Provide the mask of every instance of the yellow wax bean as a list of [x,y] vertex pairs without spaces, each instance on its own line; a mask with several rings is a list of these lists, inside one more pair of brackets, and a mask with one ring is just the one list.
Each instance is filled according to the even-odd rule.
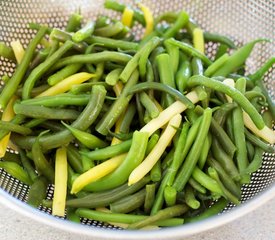
[[[244,125],[253,132],[253,133],[261,138],[271,144],[274,144],[275,142],[275,133],[273,130],[266,126],[262,129],[261,130],[257,128],[250,117],[247,113],[243,111]],[[225,79],[223,82],[227,85],[233,87],[235,86],[235,83],[233,79]],[[232,102],[232,99],[226,95],[228,102]]]
[[129,177],[128,181],[128,185],[131,185],[137,182],[145,176],[153,167],[160,158],[163,153],[168,145],[169,145],[177,130],[177,129],[180,125],[182,118],[180,114],[176,114],[169,122],[168,125],[161,136],[158,142],[149,154],[141,164],[132,171]]
[[105,176],[115,170],[125,158],[127,154],[128,153],[124,153],[124,154],[119,155],[108,160],[98,165],[97,165],[86,172],[77,177],[74,181],[72,186],[71,193],[72,194],[78,193],[80,191],[87,185],[90,183],[94,182]]
[[145,20],[146,24],[146,26],[144,36],[146,36],[152,32],[154,27],[154,20],[153,15],[149,8],[143,4],[139,3],[139,6],[144,15]]
[[[13,96],[10,100],[3,112],[1,120],[5,121],[9,121],[13,119],[14,115],[15,115],[13,109],[14,102],[16,101],[17,97],[15,96]],[[0,158],[4,157],[7,149],[7,147],[9,143],[10,137],[10,133],[7,134],[7,135],[3,137],[0,141]]]
[[[140,131],[143,132],[148,132],[150,136],[151,135],[158,129],[165,125],[170,119],[176,115],[176,114],[181,113],[187,109],[186,105],[180,101],[176,101],[168,107],[161,112],[160,112],[159,116],[153,119],[144,126]],[[186,94],[186,97],[195,104],[196,103],[199,101],[199,97],[195,91],[189,92],[191,93]]]
[[90,79],[91,78],[96,76],[96,74],[92,74],[85,72],[79,72],[81,73],[77,73],[66,78],[55,85],[51,87],[45,91],[35,97],[49,96],[53,96],[62,93],[66,92],[71,89],[72,86],[78,84],[80,84]]
[[62,148],[57,149],[56,153],[55,166],[55,185],[53,201],[52,210],[52,214],[58,216],[64,216],[65,214],[65,206],[67,191],[68,168],[67,163],[67,157],[66,148],[64,147],[60,147]]
[[22,60],[25,53],[25,51],[22,45],[18,39],[17,41],[13,41],[11,42],[11,46],[14,52],[14,54],[18,64],[20,64]]
[[128,27],[131,27],[132,26],[134,11],[131,9],[127,7],[126,7],[123,12],[122,17],[122,21],[121,19],[122,24]]
[[194,48],[201,52],[202,53],[204,53],[205,50],[204,45],[204,38],[202,29],[198,28],[195,28],[193,31],[193,42]]

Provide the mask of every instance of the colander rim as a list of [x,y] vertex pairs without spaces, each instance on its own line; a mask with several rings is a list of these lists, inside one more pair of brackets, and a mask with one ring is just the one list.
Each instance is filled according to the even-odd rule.
[[91,237],[95,237],[99,239],[125,239],[129,240],[136,239],[168,239],[180,237],[185,237],[197,234],[221,226],[241,217],[258,208],[270,200],[275,197],[275,184],[273,184],[266,190],[265,190],[246,202],[223,214],[218,215],[201,221],[180,226],[167,228],[160,230],[143,231],[141,230],[136,231],[122,230],[114,230],[96,227],[91,227],[57,218],[49,214],[46,214],[13,197],[2,189],[0,189],[0,197],[1,203],[11,209],[22,215],[23,215],[43,224],[68,232],[84,235]]

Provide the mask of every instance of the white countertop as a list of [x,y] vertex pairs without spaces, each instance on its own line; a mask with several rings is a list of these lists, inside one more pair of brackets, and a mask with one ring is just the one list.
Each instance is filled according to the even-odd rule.
[[[202,240],[206,239],[217,240],[255,240],[253,239],[262,240],[270,240],[275,239],[275,198],[274,198],[263,206],[235,221],[213,230],[208,231],[183,239],[188,240],[194,240],[198,239]],[[81,240],[90,240],[93,238],[78,235],[62,231],[52,227],[44,225],[22,215],[0,204],[0,240],[55,240],[55,239],[62,240],[72,240],[76,239]]]

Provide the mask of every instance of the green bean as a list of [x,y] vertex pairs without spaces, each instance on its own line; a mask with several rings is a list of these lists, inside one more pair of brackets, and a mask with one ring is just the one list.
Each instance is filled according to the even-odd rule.
[[79,152],[79,151],[74,145],[70,144],[67,147],[67,154],[68,162],[72,168],[76,173],[82,173],[84,172],[82,162],[82,158]]
[[134,71],[127,83],[124,87],[122,92],[118,98],[112,105],[110,109],[101,119],[97,124],[95,128],[97,132],[98,132],[103,135],[107,134],[109,129],[111,129],[122,113],[125,110],[129,103],[133,95],[134,94],[128,94],[130,88],[138,82],[138,70]]
[[[144,215],[129,214],[111,213],[99,212],[99,211],[82,208],[80,208],[76,210],[76,214],[82,217],[98,221],[109,222],[116,222],[129,224],[132,223],[148,218],[148,216]],[[182,218],[167,218],[169,219],[160,220],[155,222],[154,224],[160,226],[173,226],[182,225],[184,221]]]
[[192,70],[193,75],[203,75],[204,71],[203,64],[202,65],[202,60],[200,59],[201,58],[193,57],[191,62]]
[[102,148],[107,146],[107,143],[102,140],[94,135],[84,131],[82,131],[67,124],[63,122],[62,123],[66,128],[70,130],[70,131],[79,142],[90,149],[97,148]]
[[[170,167],[169,167],[165,177],[166,180],[167,178],[167,185],[170,186],[173,184],[175,177],[186,155],[187,151],[186,149],[190,143],[187,143],[187,138],[189,141],[190,142],[194,142],[189,140],[190,138],[188,139],[189,132],[191,129],[189,131],[190,126],[191,125],[187,122],[186,122],[184,123],[183,123],[182,127],[177,144],[176,143],[175,151],[173,155],[173,160]],[[192,132],[193,130],[195,128],[192,128]]]
[[117,21],[116,23],[112,24],[110,24],[106,26],[100,28],[96,28],[94,31],[94,35],[104,37],[112,37],[116,35],[122,31],[124,27],[124,26],[121,22]]
[[[148,53],[145,55],[147,55],[155,49],[160,42],[161,41],[160,38],[156,37],[154,37],[138,50],[131,60],[129,61],[123,70],[120,76],[121,81],[125,83],[127,82],[131,75],[135,70],[137,68],[142,55],[146,53]],[[145,65],[147,61],[146,59],[145,63],[143,59],[143,61]]]
[[263,159],[262,156],[263,158],[263,150],[261,148],[257,147],[256,146],[254,156],[252,160],[248,166],[245,170],[244,172],[248,174],[249,174],[253,173],[257,171],[261,168]]
[[223,193],[223,196],[227,199],[231,201],[233,203],[237,205],[241,204],[240,203],[239,199],[226,188],[220,180],[220,179],[217,172],[214,168],[210,167],[208,169],[208,173],[212,178],[216,180],[216,181],[219,185]]
[[224,194],[222,190],[216,180],[215,180],[209,176],[201,170],[199,168],[195,167],[193,173],[192,172],[192,177],[204,187],[212,192],[217,194],[221,196]]
[[127,108],[124,114],[124,116],[121,122],[119,132],[124,133],[128,133],[130,128],[130,126],[135,115],[136,111],[136,109],[134,103],[131,103],[131,101]]
[[46,130],[50,130],[54,132],[56,132],[61,131],[65,129],[62,124],[59,124],[61,123],[55,121],[47,120],[48,121],[44,121],[39,125],[42,127],[46,129]]
[[[75,121],[71,125],[71,126],[80,130],[86,130],[97,118],[102,108],[102,107],[106,93],[105,87],[98,85],[94,85],[91,91],[91,96],[89,101],[87,105]],[[42,149],[50,149],[67,144],[74,138],[68,129],[67,129],[57,133],[45,136],[43,136],[39,139]],[[18,146],[24,146],[25,149],[30,149],[35,140],[35,137],[24,137],[24,140],[18,136],[14,140]]]
[[66,28],[66,31],[69,32],[75,32],[79,27],[80,29],[82,18],[83,20],[83,16],[78,13],[73,13],[69,18]]
[[[51,41],[52,39],[53,45],[51,51],[52,52],[48,55],[50,56],[56,51],[59,46],[59,42],[61,42],[63,43],[67,41],[72,41],[72,36],[71,34],[67,32],[60,29],[58,29],[54,28],[51,33],[50,36]],[[77,43],[73,42],[72,42],[73,44],[72,48],[79,52],[84,53],[87,48],[87,44],[84,42]]]
[[1,80],[5,83],[8,81],[9,81],[10,77],[7,75],[3,75]]
[[189,61],[188,60],[184,60],[181,64],[176,74],[176,81],[177,89],[181,92],[183,93],[187,85],[187,80],[188,82],[189,77],[191,77],[191,66]]
[[256,136],[246,129],[244,130],[245,132],[245,137],[255,146],[259,147],[266,152],[273,153],[275,152],[274,147],[271,146],[264,142],[258,138]]
[[149,135],[147,132],[141,132],[135,131],[133,135],[133,138],[131,146],[127,155],[123,162],[110,174],[95,182],[90,184],[86,187],[86,190],[93,191],[101,191],[113,188],[118,186],[126,182],[127,181],[130,174],[141,162],[144,158],[148,141]]
[[38,23],[30,22],[29,24],[28,22],[28,27],[33,30],[37,30],[37,31],[41,29],[42,27],[46,27],[47,29],[46,33],[49,34],[50,34],[50,33],[52,30],[53,29],[47,26],[42,25]]
[[268,108],[272,115],[272,118],[275,119],[275,104],[269,95],[267,90],[262,81],[258,81],[254,84],[257,84],[255,85],[261,88],[262,92],[266,98],[268,104]]
[[[81,160],[83,168],[83,172],[85,172],[89,170],[93,167],[95,166],[95,162],[87,157],[83,155],[81,155]],[[84,150],[85,149],[81,149],[82,153]],[[88,151],[87,149],[86,151]]]
[[95,75],[96,75],[94,79],[92,80],[95,82],[99,81],[99,79],[100,81],[102,77],[104,72],[105,63],[103,62],[96,64],[96,68]]
[[264,120],[267,127],[272,128],[273,120],[272,114],[270,110],[267,110],[262,113],[263,120]]
[[97,36],[92,36],[86,40],[88,44],[98,44],[101,46],[108,48],[114,49],[129,50],[137,50],[139,45],[138,44],[138,43],[121,40],[109,38]]
[[246,141],[246,146],[248,158],[249,162],[251,162],[254,156],[254,152],[255,150],[254,146],[250,141]]
[[214,113],[213,116],[218,125],[223,126],[226,120],[227,115],[237,106],[236,103],[226,103],[222,104]]
[[13,75],[9,81],[8,81],[0,94],[0,108],[5,108],[8,102],[17,90],[17,89],[23,78],[26,72],[33,57],[36,47],[39,43],[45,34],[47,30],[47,28],[45,27],[41,27],[41,28],[33,39],[29,44],[26,50],[26,53],[23,58],[17,69],[15,71]]
[[45,61],[48,56],[49,56],[51,49],[51,47],[50,47],[43,49],[39,51],[32,61],[29,67],[31,70],[38,66],[40,64],[44,61]]
[[52,55],[44,62],[38,66],[34,69],[26,80],[23,86],[22,98],[25,99],[26,99],[30,98],[30,94],[33,87],[37,80],[39,80],[45,72],[59,60],[64,53],[65,53],[72,47],[73,43],[69,41],[68,41],[63,45]]
[[235,43],[229,38],[226,36],[225,36],[218,34],[205,31],[204,32],[204,37],[206,41],[218,42],[227,46],[230,48],[235,49],[236,47]]
[[66,105],[83,106],[87,104],[89,100],[90,96],[91,95],[85,94],[78,94],[78,95],[67,93],[63,93],[65,94],[60,94],[52,96],[48,96],[31,99],[24,100],[20,102],[20,104],[27,105],[38,105],[46,107],[57,107]]
[[[154,48],[155,48],[158,43],[158,38],[156,37],[154,37],[151,39],[145,44],[142,46],[146,46],[142,51],[144,52],[140,55],[140,59],[138,60],[139,72],[142,79],[144,79],[146,75],[146,71],[147,63],[149,56]],[[156,38],[156,42],[155,40]]]
[[201,169],[203,169],[204,166],[208,156],[212,142],[212,135],[208,133],[207,138],[206,137],[205,142],[203,146],[202,145],[201,153],[199,157],[198,163],[198,167]]
[[144,109],[142,105],[141,106],[140,98],[139,94],[136,94],[135,97],[135,101],[138,115],[139,125],[141,127],[143,127],[145,125],[144,118]]
[[222,166],[225,170],[231,177],[233,180],[238,181],[240,180],[240,176],[236,166],[232,158],[229,157],[221,147],[221,146],[216,138],[213,138],[211,148],[212,153],[214,157]]
[[156,17],[154,22],[155,24],[156,25],[161,22],[164,21],[169,22],[167,23],[171,23],[175,22],[178,16],[178,13],[177,13],[173,11],[169,11],[165,12]]
[[166,186],[164,190],[164,199],[167,206],[170,207],[174,205],[175,205],[176,201],[177,192],[175,188],[171,186]]
[[[239,172],[243,172],[247,167],[248,166],[247,151],[245,142],[245,138],[244,127],[245,129],[242,108],[238,107],[234,109],[232,113],[233,127],[234,140],[236,145],[237,150],[236,153],[236,159]],[[245,92],[245,78],[241,78],[237,80],[236,85],[236,89],[243,93]],[[249,175],[244,175],[244,173],[241,177],[241,183],[246,184],[250,182],[250,178]]]
[[138,192],[121,199],[110,204],[110,208],[111,212],[116,213],[127,213],[131,212],[136,209],[142,206],[144,203],[146,192],[146,191],[147,190],[143,189],[139,191]]
[[30,185],[32,184],[32,181],[27,173],[20,165],[15,162],[6,162],[0,161],[0,168],[4,169],[5,171],[13,177],[19,180],[25,184]]
[[18,133],[22,135],[28,135],[33,131],[30,128],[20,125],[12,123],[13,122],[4,121],[0,120],[0,128],[6,130],[8,130],[12,132]]
[[140,95],[140,100],[145,109],[147,110],[151,118],[154,118],[158,116],[159,114],[159,110],[155,103],[154,102],[146,93],[147,92],[141,92]]
[[[126,5],[121,4],[116,1],[112,0],[106,0],[104,3],[104,7],[107,9],[111,9],[116,11],[123,12],[126,7]],[[143,15],[139,10],[135,9],[134,12],[134,16],[133,16],[135,20],[142,24],[144,27],[145,25],[145,20]]]
[[188,182],[191,187],[198,192],[202,194],[206,194],[206,189],[199,183],[195,180],[193,179],[195,178],[191,177],[190,178]]
[[249,76],[250,80],[254,82],[261,81],[264,75],[272,66],[275,62],[275,57],[272,57],[266,61],[256,72],[250,75]]
[[75,209],[71,208],[67,208],[66,216],[68,220],[73,222],[78,223],[80,224],[81,222],[79,216],[76,214]]
[[265,39],[258,39],[244,45],[244,46],[235,51],[220,68],[215,72],[213,76],[225,76],[225,77],[229,74],[235,71],[236,69],[244,64],[246,60],[249,56],[255,45],[255,44],[264,41],[268,41]]
[[162,175],[161,168],[161,163],[159,160],[153,167],[150,172],[150,177],[153,182],[157,182],[161,180]]
[[202,145],[203,145],[207,135],[210,125],[212,117],[212,110],[208,107],[204,112],[198,133],[193,145],[184,162],[172,186],[175,187],[178,192],[182,190],[188,181],[188,180],[192,174],[200,155],[200,150]]
[[146,187],[146,193],[144,203],[144,209],[145,213],[149,214],[152,207],[155,199],[156,184],[155,183],[153,184],[147,184]]
[[82,64],[78,63],[80,64],[73,64],[65,66],[65,67],[49,77],[47,81],[50,86],[54,85],[66,78],[79,71],[82,66]]
[[166,44],[171,44],[178,47],[183,51],[188,54],[194,57],[197,57],[201,59],[207,66],[211,64],[212,62],[209,58],[196,49],[194,48],[190,45],[186,43],[178,41],[172,38],[165,40],[168,43]]
[[213,119],[212,118],[210,128],[211,132],[220,143],[225,152],[229,155],[232,159],[237,149],[233,142],[232,142],[230,138],[220,125]]
[[52,183],[54,182],[55,172],[54,174],[54,169],[53,167],[43,154],[42,149],[39,142],[41,135],[37,136],[39,137],[36,137],[35,141],[32,146],[32,150],[31,151],[33,156],[33,160],[35,164],[36,169],[40,174],[44,176]]
[[[23,122],[25,119],[26,118],[22,115],[15,115],[14,117],[10,122],[15,124],[19,124],[23,123]],[[0,139],[1,139],[5,136],[11,131],[8,130],[0,129]]]
[[193,209],[198,209],[200,206],[200,202],[197,200],[196,199],[192,188],[188,185],[186,188],[185,195],[184,194],[185,198],[185,201],[188,206]]
[[14,110],[16,114],[22,114],[22,115],[34,118],[54,119],[66,120],[67,119],[75,119],[79,116],[79,112],[75,110],[71,109],[58,109],[58,112],[56,108],[51,108],[35,105],[25,105],[20,103],[16,103],[14,106]]
[[226,126],[226,131],[228,135],[232,141],[234,140],[233,129],[232,118],[232,114],[229,114],[225,121],[225,126],[226,124],[225,128]]
[[178,13],[177,18],[174,24],[168,28],[168,29],[163,35],[163,37],[167,39],[168,38],[174,37],[178,31],[184,27],[188,22],[189,20],[189,15],[184,11],[182,11]]
[[207,218],[211,217],[218,214],[219,213],[227,206],[228,202],[229,201],[224,198],[220,198],[217,202],[215,202],[212,206],[208,208],[203,212],[197,216],[187,219],[186,220],[188,223],[200,221]]
[[122,69],[121,68],[117,68],[113,70],[108,73],[105,78],[105,82],[109,85],[113,86],[119,81],[119,77],[122,71]]
[[37,177],[37,173],[36,173],[34,168],[31,163],[29,158],[26,156],[25,152],[21,149],[17,150],[19,151],[20,158],[24,169],[27,173],[29,177],[32,181],[33,182],[35,181],[38,176]]
[[[56,52],[60,45],[60,44],[59,40],[55,39],[51,39],[51,44],[48,56],[45,58],[47,59],[55,52]],[[64,41],[65,43],[65,40]]]
[[133,223],[128,226],[128,229],[136,229],[141,228],[147,225],[151,225],[157,222],[158,221],[171,218],[174,217],[179,216],[185,213],[188,209],[189,208],[185,205],[175,205],[171,207],[168,207],[159,211],[159,212],[143,220]]
[[93,63],[95,64],[108,61],[114,62],[121,63],[123,64],[128,62],[132,57],[131,56],[127,54],[114,51],[105,51],[103,52],[94,53],[83,55],[75,55],[63,58],[57,63],[53,66],[52,70],[55,70],[60,68],[69,64],[82,63]]
[[145,83],[140,83],[134,86],[129,89],[128,94],[132,94],[137,92],[146,90],[151,89],[162,91],[167,93],[174,97],[178,100],[184,103],[187,107],[188,108],[193,108],[194,106],[194,104],[186,97],[180,92],[174,88],[164,84],[165,83],[151,82],[143,82]]
[[224,54],[217,59],[205,70],[204,75],[207,77],[212,76],[224,63],[228,60],[229,56],[226,52],[225,54]]
[[105,87],[106,88],[108,88],[108,85],[104,82],[101,81],[97,82],[89,82],[78,84],[72,86],[69,92],[75,95],[87,92],[90,92],[93,86],[97,85],[101,85]]
[[18,154],[17,154],[10,152],[6,151],[4,156],[0,158],[2,159],[1,160],[9,162],[14,162],[20,165],[23,165],[21,161],[21,159]]
[[[66,206],[75,208],[82,207],[93,208],[98,207],[102,207],[110,205],[111,203],[130,195],[138,191],[142,188],[150,181],[150,177],[145,177],[140,181],[130,186],[126,183],[118,187],[116,187],[110,190],[104,191],[97,193],[91,193],[86,196],[81,198],[71,199],[67,200],[66,202]],[[47,206],[51,206],[46,202]]]
[[[176,88],[174,77],[173,68],[174,67],[170,65],[170,56],[166,53],[165,53],[158,55],[155,60],[157,64],[160,80],[161,83],[170,87],[174,89]],[[170,105],[174,102],[170,95],[165,95],[165,97],[166,105]]]
[[46,198],[47,194],[47,192],[48,182],[46,178],[42,176],[38,177],[37,177],[34,182],[30,187],[27,203],[36,208],[42,203],[42,200]]
[[75,42],[79,42],[83,41],[91,35],[94,31],[95,26],[95,22],[91,21],[92,22],[89,22],[82,28],[76,32],[72,35],[72,40]]
[[225,187],[229,190],[236,196],[239,198],[241,197],[241,190],[238,184],[236,184],[230,176],[224,169],[218,161],[211,157],[210,156],[207,160],[207,163],[218,172],[220,178]]
[[222,92],[229,96],[235,101],[242,107],[244,111],[246,111],[251,118],[252,120],[259,129],[262,129],[265,125],[263,120],[261,116],[249,101],[249,100],[246,99],[242,93],[234,88],[230,87],[223,83],[219,81],[209,78],[202,76],[200,76],[196,75],[198,76],[193,76],[189,79],[188,84],[189,87],[193,87],[197,85],[200,85],[211,88],[211,89]]
[[0,56],[1,56],[10,60],[15,61],[15,58],[14,53],[11,47],[7,46],[4,42],[0,42]]

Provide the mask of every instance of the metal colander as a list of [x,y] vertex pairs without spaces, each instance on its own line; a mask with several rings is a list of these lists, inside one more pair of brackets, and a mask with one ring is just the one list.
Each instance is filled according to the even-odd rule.
[[[171,238],[175,239],[211,228],[216,227],[244,214],[275,196],[275,155],[264,153],[263,164],[260,170],[253,174],[251,178],[251,184],[242,187],[242,202],[241,206],[228,205],[220,215],[197,223],[155,231],[130,231],[114,231],[115,227],[104,223],[82,219],[82,225],[73,223],[50,216],[50,209],[45,208],[33,209],[24,203],[28,196],[28,187],[9,175],[4,170],[0,169],[0,197],[1,201],[16,210],[43,222],[63,229],[89,235],[101,239],[163,239]],[[200,25],[205,30],[230,36],[235,42],[237,46],[254,39],[262,37],[275,40],[275,1],[271,0],[248,0],[244,1],[234,0],[145,0],[143,2],[157,15],[168,10],[173,11],[186,10]],[[19,39],[25,48],[35,33],[27,27],[29,22],[35,22],[47,24],[51,27],[65,28],[69,14],[80,8],[85,19],[94,19],[99,15],[107,15],[117,19],[121,15],[110,10],[104,10],[103,1],[81,0],[0,0],[0,40],[7,43]],[[247,63],[246,74],[252,73],[275,53],[275,41],[271,43],[263,43],[257,45]],[[266,75],[264,80],[268,90],[273,99],[275,98],[275,68],[273,67]],[[15,66],[12,62],[0,57],[0,77],[5,74],[12,76]],[[219,44],[209,42],[206,47],[207,56],[213,59]],[[138,37],[142,34],[143,28],[137,24],[134,29]],[[47,198],[52,198],[54,188],[49,186]],[[123,1],[132,5],[135,1]]]

